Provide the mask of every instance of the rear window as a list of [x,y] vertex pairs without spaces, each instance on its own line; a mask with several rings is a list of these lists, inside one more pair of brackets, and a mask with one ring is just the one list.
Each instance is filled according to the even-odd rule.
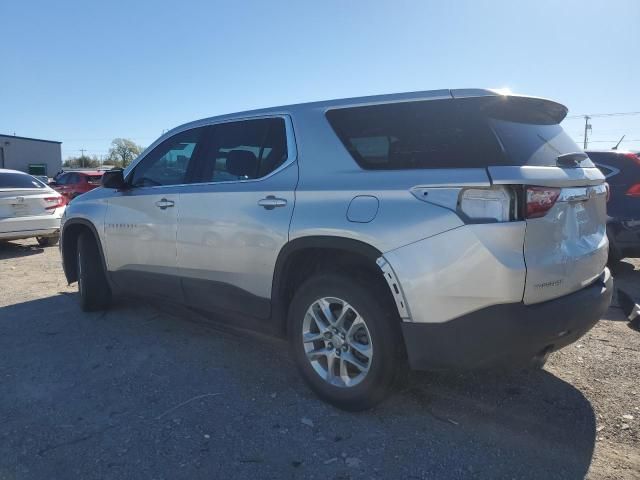
[[18,173],[6,172],[2,172],[0,175],[0,189],[24,189],[45,188],[44,184],[30,175]]
[[[562,154],[581,152],[581,149],[558,124],[534,124],[495,119],[490,119],[491,124],[501,141],[512,165],[549,166],[556,166],[557,157]],[[587,158],[580,163],[580,167],[594,167],[593,163]]]
[[337,135],[358,164],[365,169],[408,169],[472,167],[479,167],[502,162],[502,153],[499,145],[485,121],[477,116],[464,116],[451,100],[433,100],[337,109],[327,111],[327,118]]
[[102,175],[87,175],[87,180],[89,183],[98,184],[101,182]]
[[[423,101],[334,109],[327,112],[327,120],[351,155],[362,168],[371,169],[479,168],[501,165],[534,165],[555,166],[558,155],[582,152],[557,122],[564,117],[564,107],[553,102],[524,98],[485,97],[470,99]],[[588,159],[581,162],[580,167],[594,166]]]

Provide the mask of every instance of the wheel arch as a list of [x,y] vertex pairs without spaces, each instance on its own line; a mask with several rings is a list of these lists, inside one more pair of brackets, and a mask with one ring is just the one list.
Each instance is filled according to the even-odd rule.
[[348,272],[349,275],[364,277],[369,281],[373,280],[374,284],[384,292],[385,300],[401,314],[397,305],[397,300],[383,268],[386,262],[379,262],[383,257],[382,252],[371,245],[361,241],[344,237],[328,236],[310,236],[295,239],[289,242],[281,249],[275,265],[271,298],[272,306],[272,318],[279,333],[285,335],[286,331],[288,308],[297,286],[316,273],[323,271]]
[[82,233],[89,232],[97,244],[103,266],[105,272],[107,273],[106,260],[98,232],[94,224],[88,220],[80,218],[67,220],[64,224],[61,234],[60,241],[60,248],[62,259],[64,273],[69,284],[77,281],[77,264],[75,260],[77,255],[78,239]]

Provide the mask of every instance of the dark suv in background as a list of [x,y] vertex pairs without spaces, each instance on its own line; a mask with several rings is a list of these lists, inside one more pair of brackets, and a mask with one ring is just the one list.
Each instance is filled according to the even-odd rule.
[[626,257],[640,257],[640,154],[626,151],[607,150],[609,151],[586,151],[588,155],[605,176],[610,187],[610,198],[608,204],[608,210],[607,231],[610,243],[610,261],[618,261]]

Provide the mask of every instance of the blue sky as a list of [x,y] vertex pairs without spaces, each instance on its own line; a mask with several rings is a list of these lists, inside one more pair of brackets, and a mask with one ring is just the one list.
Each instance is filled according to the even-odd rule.
[[[63,140],[63,156],[77,155],[82,147],[92,154],[105,154],[113,137],[127,137],[147,146],[165,130],[193,119],[252,108],[323,99],[393,92],[462,87],[509,87],[512,91],[556,99],[570,107],[570,114],[640,111],[640,0],[590,1],[583,0],[489,1],[191,1],[7,1],[2,2],[0,40],[0,133]],[[606,148],[624,133],[636,142],[625,142],[623,146],[640,149],[640,116],[593,118],[593,146]],[[584,121],[570,118],[564,127],[579,141]]]

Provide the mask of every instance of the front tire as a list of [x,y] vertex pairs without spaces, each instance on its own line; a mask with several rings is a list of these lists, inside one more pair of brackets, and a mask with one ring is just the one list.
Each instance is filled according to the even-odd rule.
[[289,342],[294,359],[304,380],[319,397],[341,409],[356,411],[370,408],[382,401],[390,392],[393,386],[406,368],[398,315],[385,300],[385,294],[373,285],[364,286],[355,279],[338,274],[328,273],[314,276],[303,284],[296,292],[290,306],[288,321]]
[[54,235],[56,236],[42,237],[36,237],[36,240],[41,247],[47,247],[57,245],[59,241],[59,235]]
[[103,265],[101,256],[96,241],[92,235],[88,233],[83,233],[78,237],[77,260],[77,268],[78,286],[81,309],[87,312],[107,309],[111,300],[111,292]]

